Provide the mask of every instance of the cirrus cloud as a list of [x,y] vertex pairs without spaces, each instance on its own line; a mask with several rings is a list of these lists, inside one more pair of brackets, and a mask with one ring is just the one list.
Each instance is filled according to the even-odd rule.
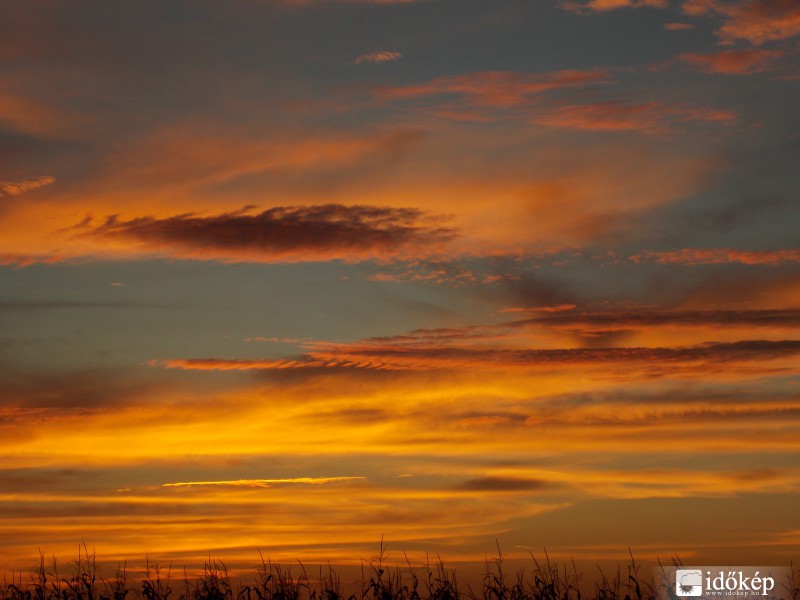
[[362,476],[341,476],[339,477],[307,477],[291,478],[269,479],[245,479],[210,481],[197,481],[168,483],[162,484],[162,487],[188,488],[195,487],[234,487],[257,488],[268,488],[274,485],[298,484],[305,485],[321,485],[332,483],[355,481],[367,479]]
[[400,59],[403,55],[399,52],[382,50],[384,51],[379,51],[363,54],[357,57],[354,61],[355,64],[374,63],[382,63],[395,61]]
[[707,54],[693,53],[688,53],[678,56],[681,61],[699,70],[710,73],[725,74],[750,74],[764,71],[770,68],[772,60],[781,56],[783,52],[772,50],[740,49],[738,50],[730,50]]
[[762,250],[743,250],[724,248],[717,249],[687,248],[672,251],[654,252],[648,251],[632,256],[631,260],[638,263],[655,262],[663,264],[700,265],[738,263],[748,265],[775,265],[800,262],[800,250],[794,249]]
[[44,187],[51,185],[55,182],[55,178],[51,176],[43,176],[19,181],[0,181],[0,196],[8,195],[15,196]]
[[459,100],[469,108],[509,108],[529,105],[536,97],[548,92],[610,83],[609,73],[604,69],[591,69],[589,70],[563,70],[546,73],[529,73],[513,71],[484,71],[437,78],[424,83],[401,86],[382,86],[373,88],[373,94],[378,100],[393,101],[404,101],[434,98],[449,98]]
[[681,124],[690,123],[712,123],[729,124],[735,121],[737,117],[736,113],[723,109],[680,106],[668,106],[655,102],[632,104],[611,100],[596,103],[561,106],[535,119],[537,123],[545,126],[594,131],[626,131],[653,134],[664,133]]

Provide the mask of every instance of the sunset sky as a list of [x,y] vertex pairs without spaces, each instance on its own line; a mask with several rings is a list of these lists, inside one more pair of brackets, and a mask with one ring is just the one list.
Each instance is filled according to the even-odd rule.
[[210,555],[247,566],[262,552],[280,560],[352,562],[373,554],[382,536],[398,552],[439,554],[455,561],[482,560],[499,543],[511,557],[546,548],[551,557],[583,560],[680,557],[689,564],[784,564],[800,558],[800,5],[794,0],[263,0],[62,1],[28,0],[0,3],[0,571],[34,566],[40,552],[71,558],[83,541],[104,561],[150,557],[192,566]]

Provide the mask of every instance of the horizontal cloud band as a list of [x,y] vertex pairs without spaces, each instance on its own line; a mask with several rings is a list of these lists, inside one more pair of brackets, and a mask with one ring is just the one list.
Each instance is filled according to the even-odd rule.
[[371,258],[393,256],[412,256],[447,242],[457,235],[454,229],[443,226],[444,217],[427,214],[419,209],[356,205],[325,204],[316,206],[275,207],[256,214],[248,214],[252,207],[247,207],[240,211],[203,216],[190,213],[161,218],[150,216],[124,220],[112,215],[102,224],[91,229],[80,236],[115,242],[144,244],[156,251],[183,258],[202,258],[228,261],[253,260],[268,262],[274,261],[363,260]]
[[171,368],[190,370],[273,370],[323,368],[395,370],[433,370],[485,365],[500,367],[567,367],[571,365],[648,362],[656,365],[690,363],[732,363],[779,359],[800,354],[800,340],[767,341],[749,340],[730,343],[707,343],[694,346],[662,347],[537,349],[482,349],[449,347],[421,348],[359,344],[335,346],[325,351],[313,352],[293,360],[223,359],[175,359],[151,363]]

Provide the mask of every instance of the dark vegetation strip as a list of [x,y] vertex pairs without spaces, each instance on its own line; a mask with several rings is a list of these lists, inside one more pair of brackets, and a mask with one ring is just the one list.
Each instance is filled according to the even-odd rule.
[[[582,592],[581,576],[573,561],[570,566],[553,563],[548,558],[542,563],[532,556],[533,566],[529,571],[522,569],[510,576],[504,570],[503,556],[499,549],[497,557],[487,560],[479,589],[459,585],[455,569],[447,569],[441,558],[414,568],[408,558],[404,567],[387,567],[385,546],[381,542],[380,553],[368,561],[362,561],[361,579],[345,592],[340,577],[330,565],[319,570],[318,578],[310,578],[301,562],[295,569],[261,558],[251,582],[230,576],[224,562],[209,558],[200,576],[190,579],[184,568],[183,578],[175,578],[171,568],[164,569],[148,561],[142,581],[130,581],[124,563],[117,568],[113,579],[98,577],[95,554],[85,548],[70,566],[68,575],[59,572],[55,557],[50,566],[46,566],[44,556],[40,555],[39,565],[25,578],[19,573],[8,582],[5,575],[0,594],[0,600],[684,600],[677,596],[662,564],[661,581],[641,575],[641,566],[633,560],[609,578],[601,569],[590,593]],[[789,579],[764,600],[800,600],[800,570],[791,566]],[[680,559],[673,559],[672,566],[681,567]]]

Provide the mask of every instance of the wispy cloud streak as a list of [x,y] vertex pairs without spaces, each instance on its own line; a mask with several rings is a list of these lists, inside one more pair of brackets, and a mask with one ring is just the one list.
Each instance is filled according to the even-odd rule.
[[650,261],[665,264],[699,265],[737,263],[748,265],[775,265],[800,262],[800,250],[792,249],[766,250],[743,250],[727,248],[715,249],[689,248],[677,250],[657,252],[649,251],[642,252],[631,257],[634,262],[646,262]]
[[664,376],[668,374],[696,373],[712,367],[719,369],[742,364],[792,358],[800,353],[800,341],[790,340],[773,341],[749,340],[729,343],[707,343],[694,346],[666,347],[576,348],[554,349],[492,349],[449,347],[409,347],[405,346],[358,344],[334,346],[325,350],[317,350],[292,361],[268,361],[237,359],[173,359],[153,363],[161,366],[186,370],[248,370],[335,369],[407,370],[422,371],[474,368],[515,369],[563,369],[590,366],[600,369],[626,365],[637,365],[643,368],[648,376]]
[[400,52],[383,50],[384,51],[379,51],[363,54],[357,57],[354,61],[355,64],[363,64],[368,63],[377,64],[396,61],[403,57]]
[[423,83],[400,86],[377,86],[372,89],[372,94],[376,99],[384,101],[408,101],[437,99],[443,101],[455,101],[454,107],[474,108],[508,109],[529,106],[545,93],[610,83],[612,79],[608,71],[604,69],[592,70],[565,70],[546,73],[529,73],[513,71],[485,71],[438,78]]
[[629,104],[616,101],[604,101],[600,103],[568,105],[561,106],[535,119],[537,123],[549,126],[595,131],[633,131],[654,134],[664,133],[678,124],[695,122],[700,123],[730,123],[736,120],[737,114],[731,110],[690,107],[668,106],[654,102],[635,104]]
[[54,177],[50,176],[43,176],[35,178],[16,181],[0,181],[0,196],[6,195],[13,196],[18,195],[51,185],[56,181]]
[[646,7],[664,9],[668,7],[669,5],[667,0],[586,0],[582,1],[564,0],[559,5],[562,9],[579,14],[587,14],[612,11],[622,9],[639,8]]
[[180,482],[168,483],[162,484],[162,487],[186,488],[197,487],[229,487],[260,488],[269,488],[275,485],[290,485],[294,484],[307,485],[323,485],[331,483],[365,480],[366,478],[362,476],[344,476],[340,477],[308,477],[273,479],[244,479],[213,481],[202,481]]
[[774,60],[783,56],[783,52],[777,50],[750,49],[728,50],[707,54],[697,53],[686,53],[679,56],[679,60],[703,72],[731,75],[740,75],[758,73],[770,69]]

